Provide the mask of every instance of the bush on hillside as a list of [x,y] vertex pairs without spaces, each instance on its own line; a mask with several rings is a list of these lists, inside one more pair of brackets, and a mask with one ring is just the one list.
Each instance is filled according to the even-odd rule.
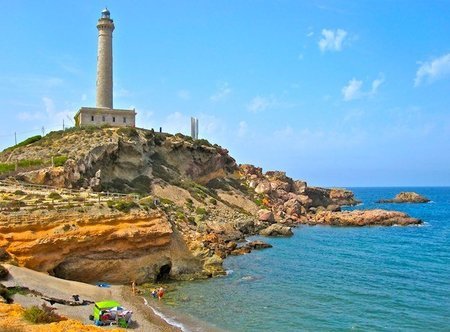
[[107,202],[108,207],[112,208],[125,213],[129,212],[131,209],[140,207],[139,206],[139,205],[133,201],[120,200],[116,201],[115,201],[112,200]]
[[68,157],[66,156],[55,156],[53,159],[53,163],[55,167],[63,166],[68,159]]
[[0,280],[4,280],[8,277],[9,273],[9,271],[2,265],[0,265]]
[[48,198],[54,200],[58,200],[62,198],[62,197],[59,193],[53,192],[51,192],[48,196]]
[[19,147],[28,145],[38,141],[42,139],[42,137],[41,135],[37,135],[28,138],[21,142],[20,142],[17,144],[4,150],[5,151],[11,151]]
[[23,314],[24,319],[34,324],[43,324],[62,321],[67,319],[63,317],[54,312],[57,309],[46,305],[47,304],[42,304],[41,307],[33,306],[25,310]]

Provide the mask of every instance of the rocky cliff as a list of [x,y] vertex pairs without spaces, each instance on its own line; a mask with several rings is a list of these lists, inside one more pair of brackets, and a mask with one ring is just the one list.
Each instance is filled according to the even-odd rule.
[[[381,211],[365,214],[339,212],[342,205],[354,205],[358,202],[349,190],[309,187],[305,181],[293,180],[283,172],[273,171],[263,173],[261,168],[250,165],[237,165],[226,149],[203,140],[193,140],[180,134],[172,135],[134,128],[85,128],[53,133],[31,144],[11,148],[0,153],[0,164],[31,165],[3,175],[13,177],[9,182],[0,182],[0,247],[6,250],[18,264],[65,278],[86,281],[104,280],[114,282],[144,281],[165,278],[188,278],[207,277],[224,273],[222,262],[226,256],[245,253],[266,246],[260,243],[241,245],[246,236],[259,233],[272,236],[292,234],[290,227],[301,224],[362,225],[379,224],[383,225],[421,223],[406,216]],[[110,196],[110,192],[134,193],[127,197]],[[28,187],[22,183],[52,186],[48,187]]]

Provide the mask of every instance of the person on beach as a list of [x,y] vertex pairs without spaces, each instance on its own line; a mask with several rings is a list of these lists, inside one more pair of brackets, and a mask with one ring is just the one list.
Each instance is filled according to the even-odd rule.
[[164,295],[164,289],[161,287],[160,287],[157,292],[158,300],[161,300]]
[[134,279],[131,284],[131,287],[133,295],[136,295],[136,285]]

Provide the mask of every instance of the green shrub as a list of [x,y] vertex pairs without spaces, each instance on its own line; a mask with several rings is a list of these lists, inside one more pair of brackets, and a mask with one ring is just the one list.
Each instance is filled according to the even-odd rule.
[[206,209],[202,207],[198,207],[196,210],[196,214],[201,215],[205,215],[207,214],[207,210]]
[[16,190],[14,193],[14,195],[21,196],[26,195],[26,193],[24,191],[20,190]]
[[212,146],[210,142],[208,140],[204,139],[198,139],[194,141],[194,145],[199,146],[204,145],[210,147]]
[[14,171],[15,169],[15,165],[10,163],[0,163],[0,173],[4,173]]
[[21,167],[39,166],[43,164],[43,161],[39,159],[34,159],[27,160],[29,159],[26,159],[18,161],[18,166]]
[[160,198],[160,203],[163,204],[172,205],[175,203],[171,200],[166,198]]
[[55,167],[63,166],[68,159],[68,157],[66,156],[55,156],[53,159],[53,163]]
[[54,192],[51,192],[48,196],[49,199],[55,200],[59,200],[63,197],[58,193]]
[[209,202],[213,205],[217,205],[217,200],[213,198],[210,198]]
[[42,139],[42,137],[41,135],[37,135],[28,138],[21,142],[15,145],[4,150],[5,152],[8,151],[12,151],[17,148],[23,146],[25,146],[38,141]]
[[131,209],[140,207],[139,206],[139,205],[133,201],[120,200],[116,201],[111,200],[107,202],[108,207],[112,208],[125,213],[130,211]]
[[48,306],[43,303],[41,307],[33,306],[25,310],[23,314],[24,319],[34,324],[43,324],[62,321],[66,319],[54,312],[57,309]]
[[11,257],[7,251],[3,248],[0,248],[0,262],[5,262],[11,259]]
[[0,284],[0,297],[4,299],[6,302],[7,303],[13,303],[13,300],[7,288],[2,284]]
[[9,274],[9,271],[2,265],[0,265],[0,280],[2,280],[6,279]]
[[184,213],[180,211],[177,211],[176,213],[177,219],[182,220],[184,220],[186,217]]
[[26,203],[22,201],[18,200],[12,200],[8,202],[7,201],[6,206],[7,208],[17,210],[21,208],[19,207],[23,207],[26,206]]
[[46,206],[45,206],[47,210],[55,210],[55,208],[53,204],[46,204]]
[[207,188],[214,189],[220,189],[224,191],[230,191],[230,185],[223,179],[219,178],[215,178],[215,179],[210,180],[206,185]]
[[139,136],[139,134],[135,128],[131,127],[122,127],[117,130],[118,135],[119,134],[121,134],[127,137],[134,138],[138,138]]

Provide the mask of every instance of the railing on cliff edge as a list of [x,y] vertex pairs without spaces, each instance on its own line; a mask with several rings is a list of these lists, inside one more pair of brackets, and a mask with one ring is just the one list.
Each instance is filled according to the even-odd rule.
[[121,199],[126,198],[131,199],[134,201],[138,201],[140,197],[136,194],[128,194],[112,192],[94,192],[86,190],[82,190],[60,187],[44,185],[33,184],[19,181],[15,180],[0,180],[0,187],[13,187],[17,188],[16,190],[24,189],[25,190],[33,190],[33,189],[41,191],[45,190],[55,192],[62,194],[68,194],[70,195],[79,194],[77,195],[84,194],[88,196],[85,198],[97,198],[99,201]]

